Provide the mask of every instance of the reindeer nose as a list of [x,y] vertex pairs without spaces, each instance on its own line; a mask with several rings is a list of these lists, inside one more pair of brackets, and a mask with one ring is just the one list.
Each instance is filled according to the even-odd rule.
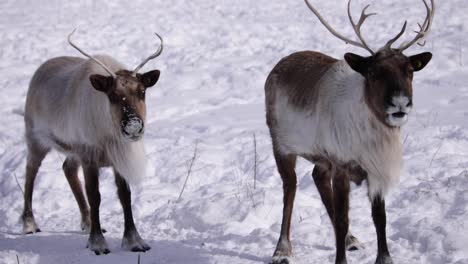
[[125,133],[131,136],[140,136],[143,132],[144,126],[143,122],[140,118],[136,117],[133,117],[123,122],[123,129]]
[[391,107],[395,107],[399,109],[410,107],[412,106],[412,99],[406,96],[393,96],[391,100],[392,101],[388,103]]

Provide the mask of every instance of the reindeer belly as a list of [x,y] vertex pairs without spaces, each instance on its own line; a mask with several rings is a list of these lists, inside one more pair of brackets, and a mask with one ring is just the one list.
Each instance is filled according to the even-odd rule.
[[316,142],[315,142],[317,134],[318,117],[309,112],[296,109],[287,103],[288,98],[283,96],[278,96],[277,95],[273,114],[275,121],[275,127],[270,128],[275,131],[276,141],[280,151],[285,154],[292,154],[303,155],[312,153],[316,148]]

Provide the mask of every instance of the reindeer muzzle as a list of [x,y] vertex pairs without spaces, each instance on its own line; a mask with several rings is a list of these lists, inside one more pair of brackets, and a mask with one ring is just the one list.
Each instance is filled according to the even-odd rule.
[[135,141],[140,139],[143,136],[144,132],[144,121],[135,115],[133,114],[128,116],[123,120],[122,121],[122,133],[125,137]]

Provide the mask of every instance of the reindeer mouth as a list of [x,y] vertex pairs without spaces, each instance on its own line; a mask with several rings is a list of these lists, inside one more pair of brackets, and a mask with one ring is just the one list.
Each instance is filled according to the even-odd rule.
[[386,120],[389,125],[395,127],[400,127],[404,125],[407,122],[408,118],[408,114],[407,112],[399,111],[398,112],[390,113],[388,115]]
[[141,139],[143,134],[143,133],[138,134],[134,135],[136,134],[131,134],[125,131],[125,129],[122,129],[121,131],[124,137],[124,138],[128,139],[132,141],[137,141]]
[[392,113],[391,116],[394,118],[401,119],[399,118],[403,118],[408,114],[404,112],[399,111],[401,112]]

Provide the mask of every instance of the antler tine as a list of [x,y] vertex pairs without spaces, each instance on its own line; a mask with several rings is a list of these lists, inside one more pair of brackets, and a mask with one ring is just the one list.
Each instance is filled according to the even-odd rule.
[[[422,0],[425,6],[427,14],[428,12],[428,14],[431,12],[431,8],[432,6],[432,10],[434,7],[434,1],[432,0],[431,1],[431,7],[427,4],[426,0]],[[423,24],[423,26],[418,25],[421,27],[421,28],[427,26],[427,24],[429,21],[427,15],[426,18]]]
[[[420,30],[423,30],[424,27],[427,27],[429,22],[432,23],[432,17],[430,21],[426,18],[422,26],[420,25],[422,24],[418,23]],[[423,2],[426,8],[426,12],[430,12],[430,10],[431,10],[429,6],[425,0],[423,0]],[[424,46],[426,42],[425,40],[422,44],[418,42],[417,44],[421,46]],[[434,8],[434,4],[433,0],[431,0],[431,5],[432,9]],[[433,17],[433,14],[432,15]]]
[[[364,20],[373,15],[375,15],[378,13],[371,13],[365,14],[365,12],[370,6],[370,4],[369,4],[367,5],[363,8],[363,9],[361,13],[361,15],[360,19],[358,23],[358,27],[359,27],[363,24]],[[349,1],[349,5],[350,3],[352,1]]]
[[159,38],[160,42],[160,45],[157,51],[144,60],[141,64],[136,67],[132,73],[134,75],[149,61],[157,57],[161,54],[163,50],[163,44],[164,46],[163,38],[157,33],[153,33]]
[[374,53],[366,44],[357,42],[345,37],[340,34],[330,26],[327,22],[320,14],[308,1],[309,0],[304,0],[309,9],[313,12],[320,21],[327,29],[330,33],[331,33],[336,37],[344,41],[348,44],[366,49],[367,50],[373,55]]
[[[434,0],[431,0],[431,7],[429,7],[428,2],[427,4],[426,0],[422,0],[426,8],[427,14],[424,22],[422,26],[419,23],[420,30],[416,32],[417,34],[414,39],[406,43],[403,43],[397,50],[402,51],[410,47],[420,40],[424,38],[427,34],[432,24],[432,21],[434,16],[435,8],[435,4]],[[417,43],[420,45],[422,44]]]
[[71,41],[71,37],[75,32],[77,29],[76,27],[68,36],[68,42],[71,46],[77,50],[85,56],[89,58],[95,62],[99,65],[105,70],[113,77],[115,78],[116,76],[106,65],[95,58],[86,53],[78,47]]
[[407,23],[407,21],[405,21],[403,26],[400,32],[393,38],[389,40],[386,44],[383,49],[391,49],[391,45],[402,36],[406,29]]
[[357,24],[355,24],[351,15],[350,4],[351,6],[351,0],[349,0],[348,3],[348,17],[356,34],[360,40],[364,48],[369,51],[373,56],[374,54],[375,53],[371,50],[362,36],[361,31],[361,27],[365,20],[369,17],[373,15],[376,15],[376,13],[372,13],[366,14],[365,12],[370,5],[365,6],[362,11],[361,14],[360,18]]

